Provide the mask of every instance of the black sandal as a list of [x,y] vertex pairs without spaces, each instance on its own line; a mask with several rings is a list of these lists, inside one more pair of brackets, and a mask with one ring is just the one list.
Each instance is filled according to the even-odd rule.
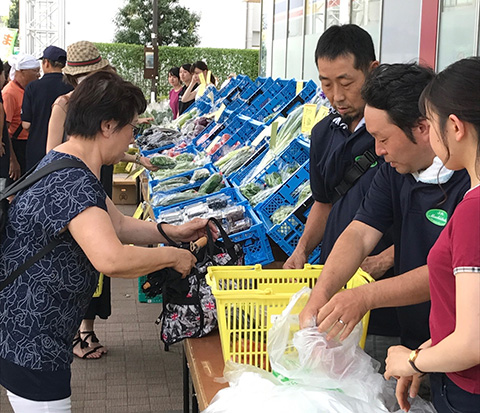
[[[89,346],[88,342],[85,341],[80,338],[80,334],[78,337],[74,338],[72,348],[80,344],[80,347],[82,350],[89,347]],[[94,353],[97,349],[96,348],[86,352],[83,356],[79,356],[74,353],[74,355],[82,359],[97,359],[95,358],[88,358],[89,355]]]
[[[87,338],[91,338],[91,340],[92,344],[99,343],[99,340],[96,335],[94,331],[80,331],[79,334],[79,338],[83,334],[86,336],[81,340],[85,342],[87,346],[91,346],[90,345],[87,340],[89,339]],[[97,351],[102,355],[107,353],[107,351],[98,351],[100,349],[105,348],[104,346],[100,344],[99,346],[94,347],[94,351]]]

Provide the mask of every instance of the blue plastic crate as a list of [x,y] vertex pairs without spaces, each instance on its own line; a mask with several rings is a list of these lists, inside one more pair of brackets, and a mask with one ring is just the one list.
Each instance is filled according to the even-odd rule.
[[[201,167],[182,173],[166,178],[160,180],[152,179],[148,183],[150,196],[154,193],[155,186],[161,182],[164,182],[168,180],[173,178],[184,177],[191,179],[195,171],[199,169],[206,168],[212,174],[219,171],[210,163]],[[198,188],[206,179],[198,181],[191,184],[187,184],[162,192],[164,194],[169,194],[179,192],[190,189]],[[228,181],[224,179],[226,186],[229,187],[231,186]]]
[[234,184],[234,185],[239,186],[243,180],[248,174],[252,170],[256,168],[260,163],[267,152],[269,148],[268,142],[264,142],[261,146],[257,148],[256,152],[247,160],[245,164],[241,166],[241,167],[231,174],[227,176],[228,180]]
[[[212,162],[215,162],[223,156],[232,150],[250,143],[262,132],[265,127],[265,124],[251,119],[245,118],[247,119],[239,129],[227,139],[219,142],[216,148],[215,146],[207,153],[211,156]],[[240,116],[238,118],[244,118],[246,117]]]
[[282,206],[287,205],[295,205],[297,202],[299,193],[298,188],[303,184],[309,180],[309,161],[306,161],[277,191],[272,194],[264,201],[255,206],[254,210],[264,224],[268,232],[271,228],[274,225],[270,219],[271,215]]
[[255,169],[260,162],[257,163],[247,170],[242,175],[230,180],[237,185],[242,185],[251,182],[259,184],[264,184],[266,175],[276,172],[280,172],[285,167],[289,165],[298,165],[299,167],[309,160],[310,142],[301,135],[300,136],[292,140],[289,144],[278,156],[274,158],[261,170],[252,176],[249,176]]
[[175,146],[173,143],[172,144],[164,145],[164,146],[148,150],[144,150],[140,151],[141,155],[147,157],[151,155],[155,154],[162,151],[166,149],[169,149]]
[[155,219],[158,219],[160,215],[166,211],[175,207],[182,208],[192,204],[206,201],[209,197],[220,194],[224,194],[228,196],[234,204],[238,204],[247,200],[242,195],[236,188],[228,187],[214,193],[202,196],[186,201],[164,207],[160,206],[155,206],[152,208],[154,215]]
[[261,221],[247,202],[241,204],[244,205],[246,210],[245,215],[252,220],[252,226],[247,230],[235,234],[229,235],[230,239],[235,242],[241,243],[245,254],[245,264],[248,265],[260,264],[265,265],[274,261],[273,253],[271,249],[270,244],[266,235],[265,229]]
[[[303,204],[296,208],[282,223],[275,225],[269,229],[267,233],[274,242],[288,255],[292,255],[304,230],[305,224],[311,209],[313,202],[314,202],[311,195]],[[313,264],[318,263],[321,250],[320,246],[317,246],[308,258],[308,263]]]

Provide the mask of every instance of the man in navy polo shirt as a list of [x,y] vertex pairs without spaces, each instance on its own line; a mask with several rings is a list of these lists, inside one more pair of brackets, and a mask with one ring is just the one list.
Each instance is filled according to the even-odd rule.
[[[375,175],[384,161],[380,158],[376,160],[374,138],[367,132],[363,118],[365,103],[361,95],[361,89],[368,74],[378,65],[372,40],[369,34],[358,26],[349,24],[341,26],[332,26],[320,37],[315,53],[315,58],[323,91],[334,109],[329,115],[313,128],[311,138],[310,161],[310,180],[314,202],[308,217],[304,231],[292,256],[286,262],[283,268],[303,268],[310,254],[318,244],[322,241],[320,262],[324,263],[338,237],[353,219]],[[399,328],[396,312],[392,309],[382,309],[372,313],[368,334],[366,349],[370,355],[378,360],[384,359],[383,354],[389,346],[399,342]],[[386,235],[371,254],[362,264],[362,268],[376,278],[393,276],[393,251],[391,239]]]
[[[305,308],[300,315],[301,325],[306,325],[315,316],[320,331],[328,331],[329,338],[341,333],[340,340],[347,336],[368,310],[383,307],[396,307],[400,323],[402,344],[411,348],[416,348],[430,337],[428,324],[429,308],[429,287],[426,261],[428,253],[456,207],[470,186],[466,170],[454,172],[445,168],[430,146],[428,122],[421,115],[418,108],[418,101],[422,91],[433,77],[432,70],[413,64],[380,65],[367,80],[362,90],[362,96],[366,102],[365,117],[367,128],[375,138],[376,152],[386,160],[376,175],[353,221],[340,236],[327,259],[322,273]],[[398,276],[335,294],[354,273],[387,229],[393,226],[395,253],[394,271]]]
[[73,90],[73,87],[65,81],[62,71],[66,63],[66,51],[56,46],[48,46],[44,51],[42,57],[42,69],[44,74],[42,78],[36,81],[32,82],[26,87],[22,107],[22,125],[24,129],[29,131],[29,136],[26,148],[26,170],[30,169],[40,160],[46,155],[46,143],[48,131],[48,125],[51,113],[52,105],[58,96],[66,94]]

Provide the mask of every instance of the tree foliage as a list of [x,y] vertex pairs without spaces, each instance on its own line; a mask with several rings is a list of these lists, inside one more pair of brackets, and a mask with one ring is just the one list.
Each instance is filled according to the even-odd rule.
[[12,0],[11,3],[9,11],[9,15],[7,25],[7,27],[11,28],[15,28],[18,29],[19,27],[19,0]]
[[[199,37],[197,33],[200,17],[188,9],[178,4],[178,0],[158,0],[158,42],[159,46],[172,46],[191,47],[197,45],[199,41]],[[116,31],[114,41],[118,43],[136,44],[145,45],[151,43],[151,37],[153,22],[153,0],[128,0],[125,6],[119,10],[114,20],[116,27]]]

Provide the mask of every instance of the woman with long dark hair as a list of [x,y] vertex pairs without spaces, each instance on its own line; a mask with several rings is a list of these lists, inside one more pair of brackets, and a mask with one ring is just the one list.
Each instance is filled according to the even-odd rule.
[[434,78],[424,91],[420,100],[420,107],[430,126],[430,144],[447,169],[456,170],[466,169],[470,177],[471,187],[459,204],[428,256],[428,262],[431,301],[430,324],[431,339],[413,351],[402,346],[390,347],[386,361],[386,378],[398,377],[397,396],[401,408],[408,411],[410,407],[407,397],[408,387],[414,397],[420,378],[426,373],[430,373],[433,404],[439,413],[461,412],[466,413],[478,413],[480,405],[480,98],[480,57],[471,57],[452,64]]

